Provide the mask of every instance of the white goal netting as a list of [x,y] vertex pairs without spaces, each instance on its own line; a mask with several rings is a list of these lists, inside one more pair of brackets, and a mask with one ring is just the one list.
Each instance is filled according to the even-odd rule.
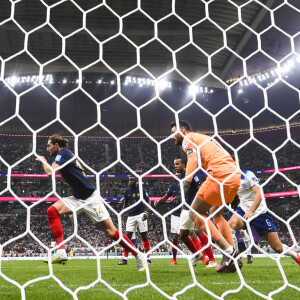
[[[179,284],[172,292],[161,285],[151,266],[147,267],[145,279],[136,284],[123,284],[122,289],[103,273],[104,259],[116,257],[122,250],[118,243],[110,241],[85,216],[73,214],[73,218],[62,216],[65,246],[75,251],[75,258],[96,258],[96,278],[88,284],[70,287],[62,276],[57,276],[52,265],[48,265],[48,273],[31,274],[26,281],[14,279],[6,262],[30,257],[34,259],[49,258],[58,249],[50,247],[51,237],[45,213],[51,203],[68,195],[69,187],[57,176],[52,176],[51,183],[43,174],[43,169],[34,160],[41,155],[46,156],[47,138],[56,132],[69,139],[71,150],[103,197],[115,225],[121,233],[125,231],[124,217],[129,208],[122,210],[122,196],[130,174],[139,178],[140,195],[144,186],[153,201],[159,199],[176,179],[173,160],[183,155],[174,144],[169,122],[185,119],[190,122],[194,130],[207,134],[218,140],[231,154],[241,169],[254,171],[261,180],[260,190],[277,227],[281,241],[292,249],[299,249],[299,194],[300,100],[299,87],[300,45],[299,22],[300,5],[295,1],[185,0],[146,1],[20,0],[11,0],[1,4],[0,12],[0,95],[0,176],[0,247],[1,259],[0,264],[1,286],[8,282],[19,289],[22,300],[27,298],[27,289],[40,282],[52,279],[74,299],[81,298],[79,294],[100,284],[124,299],[131,298],[132,292],[148,287],[162,298],[173,299],[202,292],[217,299],[234,296],[246,289],[256,297],[270,299],[285,290],[291,289],[299,295],[300,283],[286,273],[288,268],[281,265],[284,254],[275,255],[256,233],[250,234],[252,250],[277,265],[277,282],[258,277],[256,281],[240,269],[229,282],[224,279],[227,274],[215,277],[213,283],[202,282],[200,271],[192,266],[192,255],[182,243],[177,247],[178,253],[187,263],[184,274],[168,275]],[[173,246],[170,236],[171,205],[167,204],[161,207],[148,206],[150,210],[149,224],[150,252],[152,258],[165,258]],[[203,176],[208,175],[200,165],[196,172]],[[212,245],[217,257],[223,253],[217,246]],[[225,211],[233,209],[225,204]],[[251,233],[249,220],[246,226]],[[116,274],[120,268],[115,264]],[[190,276],[185,282],[183,276]]]

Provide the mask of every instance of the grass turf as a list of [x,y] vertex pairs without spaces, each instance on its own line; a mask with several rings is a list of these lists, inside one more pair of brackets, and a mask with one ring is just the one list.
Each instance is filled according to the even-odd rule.
[[[193,282],[192,276],[186,259],[178,259],[178,265],[169,266],[170,259],[152,259],[153,264],[149,266],[151,279],[153,283],[166,293],[171,296]],[[242,273],[247,284],[265,295],[283,286],[284,280],[275,261],[268,258],[255,258],[253,264],[247,266],[245,258]],[[138,273],[135,260],[129,260],[126,266],[117,266],[117,260],[102,259],[101,264],[101,274],[103,279],[114,288],[122,293],[132,286],[146,283],[146,275],[143,271]],[[81,286],[86,286],[97,280],[97,269],[96,260],[69,260],[66,265],[53,265],[54,275],[66,285],[72,291]],[[38,261],[3,261],[1,269],[2,273],[11,279],[16,281],[22,285],[35,278],[49,275],[48,265]],[[226,291],[240,287],[240,280],[238,274],[217,274],[214,269],[207,269],[200,263],[195,269],[196,279],[201,285],[219,296]],[[28,285],[25,290],[26,299],[47,299],[64,300],[73,298],[68,292],[64,291],[54,279],[47,279]],[[102,283],[98,283],[87,290],[83,290],[78,293],[78,299],[121,299],[121,297],[113,293]],[[281,262],[289,283],[300,288],[300,267],[291,258],[282,258]],[[166,299],[150,285],[131,291],[127,294],[129,299]],[[0,299],[21,299],[20,289],[0,277]],[[197,286],[188,290],[177,299],[215,299]],[[263,299],[244,287],[238,293],[230,294],[224,299]],[[285,290],[273,296],[273,299],[300,299],[300,292],[288,286]]]

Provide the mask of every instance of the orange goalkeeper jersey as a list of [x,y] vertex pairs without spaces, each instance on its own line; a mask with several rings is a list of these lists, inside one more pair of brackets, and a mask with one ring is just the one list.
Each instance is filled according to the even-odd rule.
[[189,132],[185,137],[182,144],[182,147],[186,154],[188,155],[193,152],[197,152],[197,147],[199,147],[201,162],[206,171],[216,178],[220,178],[226,175],[232,174],[236,169],[236,163],[228,152],[213,138],[203,134],[193,132]]

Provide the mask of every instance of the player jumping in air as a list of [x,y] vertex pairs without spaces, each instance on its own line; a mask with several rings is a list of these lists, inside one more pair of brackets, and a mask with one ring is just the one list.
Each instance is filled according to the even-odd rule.
[[300,266],[300,254],[293,250],[289,250],[288,246],[281,243],[276,228],[264,202],[262,200],[261,191],[258,185],[259,180],[254,173],[248,170],[244,170],[241,179],[241,184],[238,193],[240,200],[240,204],[235,212],[239,215],[233,214],[229,221],[229,225],[234,235],[236,230],[241,230],[246,228],[246,224],[238,215],[242,216],[246,220],[255,217],[249,223],[255,228],[259,235],[265,237],[273,250],[278,253],[283,253],[286,255],[292,257]]
[[[215,140],[209,136],[191,131],[191,125],[186,121],[180,120],[177,134],[176,122],[170,123],[172,133],[176,133],[174,137],[176,144],[181,146],[187,155],[187,160],[186,175],[184,183],[185,199],[187,199],[193,176],[193,172],[198,168],[198,152],[200,152],[201,162],[207,173],[213,177],[217,182],[208,177],[200,187],[191,205],[192,208],[202,216],[198,217],[191,209],[189,214],[194,223],[200,227],[203,232],[207,233],[204,219],[208,219],[206,215],[208,211],[214,212],[222,205],[221,188],[226,202],[230,204],[233,200],[237,192],[240,185],[241,176],[237,169],[235,162],[227,151]],[[224,210],[222,208],[213,218],[216,227],[211,220],[206,220],[212,239],[227,255],[224,255],[222,262],[216,272],[235,272],[236,270],[233,258],[238,257],[238,251],[234,247],[234,243],[230,228],[227,222],[222,215]],[[219,185],[223,182],[223,186]]]
[[[88,180],[85,173],[78,160],[74,158],[73,153],[67,149],[69,141],[56,133],[49,138],[47,146],[47,150],[54,159],[51,168],[47,165],[46,157],[40,156],[35,160],[41,162],[45,172],[51,179],[52,173],[51,169],[55,170],[55,174],[59,172],[71,188],[73,196],[69,197],[63,198],[64,202],[60,200],[48,208],[47,212],[51,233],[57,245],[60,245],[57,251],[52,257],[52,263],[66,264],[67,260],[67,256],[64,244],[61,244],[63,241],[63,229],[60,219],[60,215],[71,213],[83,204],[87,204],[79,211],[85,211],[92,221],[98,225],[108,236],[114,240],[118,240],[120,235],[112,221],[101,197],[95,186]],[[146,267],[143,257],[137,251],[135,247],[127,236],[123,234],[120,245],[129,250],[135,255],[139,271],[144,271]],[[128,247],[124,240],[132,246]],[[63,165],[62,169],[57,169]],[[48,262],[48,260],[43,261]]]
[[[147,253],[150,249],[150,243],[148,237],[148,221],[147,223],[148,214],[145,210],[145,205],[141,202],[133,207],[128,211],[128,216],[126,224],[126,233],[130,240],[134,232],[137,232],[138,227],[144,244],[144,249]],[[128,188],[125,191],[124,198],[124,202],[123,209],[130,205],[134,204],[140,200],[140,196],[139,187],[137,184],[137,178],[133,177],[129,178]],[[128,250],[124,248],[124,259],[117,264],[121,265],[127,265]],[[151,206],[149,197],[147,192],[143,187],[143,197]],[[151,265],[150,255],[148,253],[147,263]]]

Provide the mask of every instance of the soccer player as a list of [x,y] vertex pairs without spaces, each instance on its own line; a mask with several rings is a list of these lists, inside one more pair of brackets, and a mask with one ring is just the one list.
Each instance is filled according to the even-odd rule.
[[[227,151],[215,140],[209,136],[191,131],[191,126],[186,120],[180,120],[178,131],[176,127],[176,122],[171,123],[171,130],[174,135],[175,144],[181,146],[187,155],[187,164],[184,184],[185,200],[187,198],[193,177],[193,174],[196,170],[198,166],[198,154],[200,151],[201,164],[212,178],[208,177],[200,187],[191,205],[192,209],[202,216],[200,218],[190,209],[189,214],[194,223],[200,227],[203,232],[207,233],[205,222],[207,212],[212,208],[211,212],[215,212],[222,204],[222,199],[221,194],[223,194],[226,203],[230,204],[233,200],[239,188],[241,178],[235,162]],[[213,217],[216,227],[211,220],[207,220],[207,224],[213,240],[226,254],[223,257],[222,263],[216,272],[235,272],[236,270],[233,258],[238,257],[238,251],[234,247],[234,243],[230,228],[227,222],[222,215],[224,210],[222,209]],[[220,183],[224,184],[221,187]]]
[[[143,203],[142,202],[132,207],[128,212],[128,216],[126,224],[126,233],[129,239],[131,239],[134,232],[137,232],[138,227],[144,246],[144,251],[147,252],[150,250],[150,243],[148,237],[148,221],[147,223],[148,214]],[[134,204],[140,200],[140,196],[139,187],[137,184],[137,179],[132,175],[129,179],[128,187],[125,191],[123,209],[130,205]],[[151,205],[149,197],[147,192],[143,187],[143,198],[147,201],[149,205]],[[128,249],[125,249],[124,253],[124,259],[117,265],[126,265],[127,263],[126,255],[129,256],[125,252]],[[147,262],[150,266],[151,263],[150,254],[148,253]]]
[[238,230],[242,230],[246,228],[246,224],[238,215],[242,216],[246,220],[255,217],[249,222],[256,230],[260,236],[264,236],[273,250],[278,253],[283,253],[288,256],[292,257],[294,261],[300,265],[300,254],[293,250],[289,250],[288,246],[281,243],[277,231],[270,214],[267,210],[266,205],[262,201],[262,197],[260,189],[258,185],[259,180],[254,173],[248,170],[244,170],[241,179],[241,184],[238,193],[240,200],[240,206],[234,211],[239,215],[233,214],[229,221],[229,225],[233,233]]
[[[208,238],[201,230],[197,225],[196,230],[201,242],[199,242],[198,238],[193,230],[194,230],[194,224],[193,220],[189,217],[189,208],[185,205],[184,205],[180,215],[180,237],[181,239],[192,253],[196,252],[208,243]],[[202,183],[197,175],[194,175],[185,199],[187,204],[191,205],[193,200],[197,193]],[[203,265],[208,263],[208,267],[213,268],[217,266],[211,247],[207,247],[202,253]],[[177,174],[179,174],[179,179],[185,178],[186,170],[186,160],[181,158],[174,160],[174,164],[175,168]],[[198,261],[201,256],[196,256],[193,261],[193,265],[196,266]],[[208,262],[205,261],[205,259],[208,255]]]
[[[181,207],[171,213],[171,226],[172,242],[177,248],[178,246],[178,237],[180,229],[180,221]],[[167,192],[163,197],[158,200],[154,201],[154,206],[156,206],[160,203],[165,202],[169,197],[173,197],[172,205],[172,209],[173,209],[177,206],[178,206],[179,202],[176,201],[176,196],[178,195],[180,188],[178,182],[171,184]],[[173,258],[170,263],[170,265],[177,265],[177,250],[173,246],[172,249]]]
[[[48,208],[47,212],[51,233],[57,245],[60,245],[57,251],[52,257],[52,263],[66,264],[67,260],[67,256],[63,240],[63,229],[60,219],[60,215],[71,213],[84,203],[86,205],[79,211],[85,211],[92,221],[98,225],[108,236],[114,240],[118,240],[120,235],[113,223],[105,206],[103,201],[95,187],[88,179],[78,160],[74,158],[73,154],[68,148],[68,140],[57,134],[54,134],[48,139],[47,150],[54,159],[51,168],[47,165],[46,157],[40,156],[35,160],[41,163],[46,174],[51,178],[53,169],[55,174],[59,172],[71,188],[73,196],[69,197],[63,198],[64,201],[60,200]],[[135,255],[139,271],[144,271],[146,267],[142,255],[138,253],[135,247],[127,236],[123,234],[120,243],[125,249],[129,249]],[[130,247],[123,241],[125,240],[131,245]]]

